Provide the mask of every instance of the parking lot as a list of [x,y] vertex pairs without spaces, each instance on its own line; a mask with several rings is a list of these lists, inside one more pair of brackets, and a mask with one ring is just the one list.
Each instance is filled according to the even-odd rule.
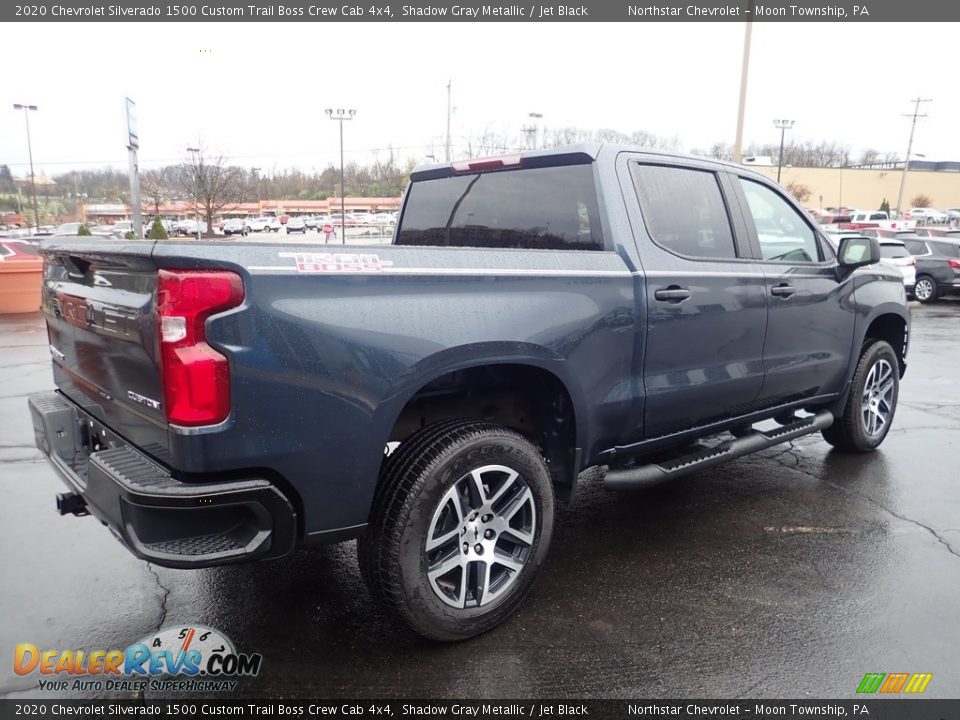
[[[223,630],[242,652],[262,652],[265,661],[259,677],[241,680],[237,695],[268,697],[749,697],[850,697],[865,672],[933,672],[926,697],[955,698],[960,691],[956,641],[960,603],[960,493],[957,454],[960,431],[960,400],[956,393],[959,302],[913,307],[912,348],[893,430],[879,452],[857,457],[834,454],[816,435],[659,487],[620,493],[604,492],[593,477],[570,507],[562,509],[546,569],[521,609],[499,628],[475,640],[448,646],[421,640],[380,612],[360,580],[353,543],[305,550],[285,561],[193,571],[161,569],[136,560],[91,518],[59,518],[53,497],[64,488],[34,446],[26,396],[52,386],[46,335],[39,315],[0,318],[0,419],[5,432],[0,444],[0,487],[3,493],[0,648],[26,641],[47,648],[120,649],[160,627],[197,622]],[[37,696],[34,679],[14,676],[8,656],[0,675],[0,695],[17,698]]]

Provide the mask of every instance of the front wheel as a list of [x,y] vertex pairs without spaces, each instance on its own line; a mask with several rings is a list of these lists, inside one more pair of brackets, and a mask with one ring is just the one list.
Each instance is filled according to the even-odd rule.
[[916,279],[914,290],[914,295],[916,299],[922,303],[929,303],[937,300],[939,292],[937,284],[933,277],[923,275]]
[[424,428],[405,440],[386,462],[378,486],[367,534],[358,545],[361,570],[372,592],[418,633],[434,640],[449,641],[465,639],[487,631],[508,618],[528,592],[544,560],[552,534],[554,507],[552,484],[542,457],[532,444],[516,432],[488,422],[448,421]]
[[896,353],[886,341],[877,340],[864,346],[854,376],[850,392],[842,415],[834,420],[833,425],[821,432],[824,439],[838,450],[849,452],[870,452],[881,444],[890,430],[895,412],[899,391],[900,368]]

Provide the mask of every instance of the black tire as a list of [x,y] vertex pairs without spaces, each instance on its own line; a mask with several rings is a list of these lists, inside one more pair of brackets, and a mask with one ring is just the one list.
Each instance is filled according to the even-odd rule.
[[928,275],[922,275],[916,278],[913,294],[916,299],[925,304],[935,302],[939,297],[939,290],[938,285],[935,279]]
[[[830,427],[822,431],[823,438],[838,451],[863,453],[873,451],[882,443],[892,426],[899,394],[900,365],[897,356],[891,345],[881,339],[866,342],[861,354],[843,412]],[[873,403],[876,395],[868,391],[867,382],[873,382],[872,370],[884,368],[883,362],[890,370],[891,392],[884,396],[888,399],[879,401],[876,409],[881,412],[886,406],[886,418],[882,426],[871,431],[867,426],[866,414],[871,422],[876,414],[865,408],[864,403]]]
[[[375,496],[366,535],[357,543],[361,572],[371,592],[421,636],[440,641],[457,641],[481,634],[501,623],[517,608],[529,590],[545,558],[552,534],[554,507],[552,484],[542,456],[530,442],[512,430],[487,422],[452,420],[429,426],[409,437],[385,462]],[[481,560],[485,535],[478,534],[483,522],[513,522],[501,519],[498,502],[529,518],[529,528],[521,530],[531,539],[513,557],[493,548],[486,557],[498,557],[498,563]],[[428,562],[444,566],[453,561],[451,573],[458,578],[444,601],[438,587],[445,574],[432,583],[428,575]],[[483,495],[465,496],[457,493],[470,482],[471,472],[483,470],[503,477],[500,485],[480,483]],[[428,536],[441,530],[436,518],[445,516],[452,524],[441,534],[452,538],[434,551],[440,554],[428,557]],[[482,592],[467,590],[487,567],[498,568],[497,581],[492,580],[495,570],[491,570]],[[520,547],[508,526],[491,543]],[[502,557],[508,557],[519,570],[498,564]],[[491,512],[482,515],[478,505],[488,501]],[[472,531],[476,545],[461,542]],[[511,470],[515,477],[489,468],[502,467]],[[502,489],[505,500],[490,499]],[[477,602],[492,595],[494,599]]]

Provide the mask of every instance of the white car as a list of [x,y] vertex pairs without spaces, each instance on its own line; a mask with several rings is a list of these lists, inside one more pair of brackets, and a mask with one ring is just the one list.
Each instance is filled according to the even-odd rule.
[[910,208],[909,213],[912,220],[919,220],[928,223],[945,223],[949,220],[947,214],[934,208]]
[[294,216],[289,218],[286,224],[286,230],[287,234],[297,232],[302,234],[306,234],[307,226],[303,218],[301,217]]
[[260,217],[247,220],[245,227],[248,232],[279,232],[283,227],[278,218],[272,217]]
[[916,282],[916,259],[906,248],[904,242],[897,240],[879,239],[881,257],[880,264],[896,268],[902,273],[904,285],[908,295],[912,295]]

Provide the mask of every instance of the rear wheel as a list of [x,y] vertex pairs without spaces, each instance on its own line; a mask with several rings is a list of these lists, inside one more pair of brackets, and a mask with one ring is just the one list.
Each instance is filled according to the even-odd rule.
[[937,300],[939,291],[935,279],[927,275],[923,275],[917,278],[914,290],[914,295],[919,302],[928,303]]
[[549,474],[537,449],[516,432],[487,422],[449,421],[422,429],[401,444],[385,465],[375,498],[368,532],[358,545],[361,571],[371,591],[419,634],[436,640],[451,641],[469,638],[495,627],[515,610],[531,586],[548,550],[553,524],[553,494]]
[[864,347],[853,379],[851,390],[842,415],[828,428],[822,432],[824,439],[839,450],[850,452],[870,452],[882,443],[890,429],[896,408],[899,390],[899,361],[892,347],[885,341],[876,340]]

